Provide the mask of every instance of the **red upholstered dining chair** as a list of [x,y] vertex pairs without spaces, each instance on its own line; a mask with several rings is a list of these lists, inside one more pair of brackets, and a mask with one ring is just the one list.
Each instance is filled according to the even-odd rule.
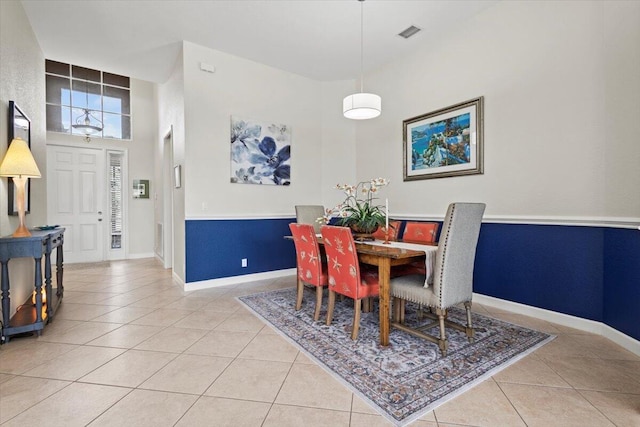
[[351,230],[347,227],[323,226],[321,230],[324,243],[328,266],[329,299],[326,324],[330,325],[332,320],[336,293],[346,296],[354,300],[354,315],[352,327],[351,339],[356,340],[358,335],[362,303],[363,298],[378,296],[379,288],[377,268],[360,267],[353,237]]
[[[388,237],[389,241],[397,241],[401,224],[401,221],[397,220],[389,220],[389,228],[390,228]],[[384,227],[379,227],[373,234],[373,238],[380,240],[385,240],[385,231]]]
[[296,250],[297,264],[297,287],[296,310],[300,310],[302,304],[304,288],[304,282],[316,287],[316,303],[314,315],[314,321],[319,320],[320,312],[322,301],[323,287],[328,284],[327,265],[321,261],[319,247],[314,228],[311,224],[290,223],[289,226],[292,233]]
[[436,243],[436,238],[439,227],[439,223],[429,222],[406,222],[405,228],[402,239],[403,242],[429,244]]
[[[407,222],[405,228],[402,239],[402,242],[422,244],[436,244],[436,238],[439,227],[439,223],[429,222]],[[395,267],[392,267],[392,276],[400,276],[414,274],[426,274],[426,268],[423,261],[416,261],[409,264]]]

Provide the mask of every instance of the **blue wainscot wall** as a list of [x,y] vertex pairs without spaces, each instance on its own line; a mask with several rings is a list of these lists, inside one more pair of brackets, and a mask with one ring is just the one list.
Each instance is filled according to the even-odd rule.
[[604,237],[604,269],[603,322],[615,329],[640,341],[640,231],[623,229],[606,229]]
[[[186,255],[186,283],[286,269],[295,268],[296,264],[295,248],[292,240],[287,240],[283,237],[291,234],[288,223],[295,222],[295,218],[281,218],[277,219],[208,220],[187,220],[185,225]],[[248,261],[248,266],[243,268],[240,261],[245,257]]]
[[474,279],[474,291],[478,293],[596,321],[602,321],[603,281],[603,229],[590,227],[504,224],[487,223],[482,225],[478,246]]
[[[482,223],[476,258],[474,292],[481,294],[603,323],[640,341],[640,234],[637,230],[602,227]],[[295,218],[226,220],[186,220],[186,283],[294,268],[296,263],[293,242],[282,237],[290,234],[288,225]],[[248,268],[241,268],[241,258],[248,258]]]

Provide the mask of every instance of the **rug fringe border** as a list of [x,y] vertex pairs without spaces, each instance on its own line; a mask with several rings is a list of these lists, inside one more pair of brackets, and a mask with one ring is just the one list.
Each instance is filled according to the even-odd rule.
[[[269,290],[246,295],[236,296],[235,299],[268,326],[319,366],[332,377],[360,398],[379,414],[397,427],[405,427],[419,419],[443,404],[455,398],[474,387],[488,378],[503,370],[532,353],[539,348],[558,337],[548,333],[549,337],[515,356],[508,361],[491,369],[472,381],[466,384],[462,387],[433,402],[424,408],[400,421],[396,420],[377,404],[359,391],[331,369],[288,336],[277,328],[269,321],[247,304],[241,298],[274,292]],[[500,320],[511,325],[522,327],[521,325],[516,325],[506,321]]]

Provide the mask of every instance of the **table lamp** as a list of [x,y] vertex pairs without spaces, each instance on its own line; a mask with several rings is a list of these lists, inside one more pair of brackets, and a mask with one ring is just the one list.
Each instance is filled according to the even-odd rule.
[[13,234],[13,237],[27,237],[32,235],[25,225],[25,187],[28,178],[40,178],[41,174],[29,148],[26,141],[20,138],[15,138],[12,141],[0,165],[0,177],[12,177],[16,187],[17,201],[17,207],[20,224]]

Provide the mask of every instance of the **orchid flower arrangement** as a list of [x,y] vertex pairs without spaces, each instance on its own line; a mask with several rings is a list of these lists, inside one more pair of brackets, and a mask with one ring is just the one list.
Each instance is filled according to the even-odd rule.
[[337,224],[350,227],[355,231],[363,233],[374,233],[378,227],[385,225],[386,217],[386,213],[383,205],[376,205],[374,202],[379,191],[380,187],[388,185],[389,181],[384,178],[377,178],[367,181],[360,182],[356,185],[342,184],[337,184],[335,188],[344,192],[346,196],[345,200],[332,209],[326,209],[324,217],[318,218],[318,222],[324,223],[328,223],[332,217],[338,217]]

